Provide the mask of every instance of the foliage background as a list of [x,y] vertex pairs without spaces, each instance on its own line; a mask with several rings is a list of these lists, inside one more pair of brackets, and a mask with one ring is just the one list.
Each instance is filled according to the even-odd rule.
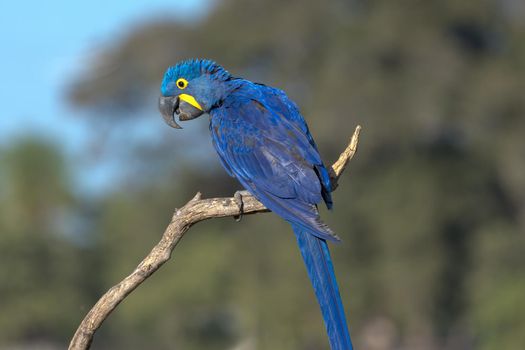
[[[239,187],[220,167],[210,146],[205,119],[186,124],[183,132],[164,127],[155,106],[163,70],[180,59],[192,57],[211,57],[237,75],[282,88],[300,105],[327,163],[333,162],[358,122],[364,128],[359,151],[335,194],[335,211],[322,213],[325,219],[345,241],[332,249],[354,341],[358,349],[522,349],[525,345],[525,236],[525,98],[525,5],[513,0],[433,1],[283,1],[225,0],[202,3],[204,11],[181,7],[172,12],[147,14],[105,39],[94,40],[75,70],[61,77],[60,102],[67,105],[68,121],[76,130],[60,128],[61,120],[48,119],[73,140],[65,143],[36,129],[10,136],[4,133],[0,156],[0,347],[8,349],[63,349],[83,315],[106,289],[127,274],[158,240],[175,207],[183,205],[199,189],[205,196],[230,195]],[[94,349],[327,349],[327,344],[319,311],[288,225],[269,213],[245,218],[239,225],[232,220],[216,220],[196,225],[177,248],[173,259],[134,293],[112,314],[95,338]],[[24,72],[19,78],[30,86],[16,95],[41,94]],[[32,116],[5,115],[1,118],[23,120]],[[65,15],[59,6],[52,11],[57,18]],[[35,48],[34,65],[42,53]],[[28,30],[38,32],[39,28],[28,23]],[[12,104],[4,95],[2,105]]]

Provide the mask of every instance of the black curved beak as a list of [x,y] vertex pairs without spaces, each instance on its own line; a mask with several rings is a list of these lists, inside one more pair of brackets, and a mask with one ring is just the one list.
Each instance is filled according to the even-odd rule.
[[177,129],[182,129],[182,127],[175,122],[175,117],[179,104],[179,99],[177,95],[177,97],[171,96],[167,97],[161,96],[159,99],[159,110],[165,122],[170,126]]
[[182,127],[174,121],[177,115],[179,119],[181,121],[191,120],[198,117],[203,114],[203,111],[182,100],[177,96],[161,96],[159,99],[159,110],[165,122],[170,126],[177,129],[182,129]]

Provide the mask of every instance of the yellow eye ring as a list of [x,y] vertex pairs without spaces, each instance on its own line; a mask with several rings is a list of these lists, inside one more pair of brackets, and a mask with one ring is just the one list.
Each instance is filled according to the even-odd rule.
[[179,78],[176,82],[177,87],[182,90],[186,88],[188,84],[188,82],[187,80],[183,78]]

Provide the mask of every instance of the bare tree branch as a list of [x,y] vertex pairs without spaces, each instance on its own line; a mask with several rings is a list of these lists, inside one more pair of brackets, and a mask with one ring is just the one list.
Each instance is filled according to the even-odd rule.
[[[111,312],[136,288],[163,265],[171,256],[172,251],[191,226],[201,221],[213,218],[235,216],[265,212],[269,210],[251,195],[242,197],[243,204],[242,213],[234,198],[223,198],[201,199],[201,193],[197,193],[188,203],[181,208],[176,210],[160,241],[130,275],[111,288],[102,296],[85,317],[76,331],[68,348],[76,350],[89,348],[93,339],[94,334]],[[337,181],[356,151],[361,127],[357,126],[347,147],[330,169],[330,173],[333,183],[333,188],[337,188]]]

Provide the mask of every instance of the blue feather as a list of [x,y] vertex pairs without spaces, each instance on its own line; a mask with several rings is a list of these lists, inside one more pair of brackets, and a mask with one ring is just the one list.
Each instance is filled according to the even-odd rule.
[[213,143],[227,171],[233,173],[245,188],[255,196],[268,208],[292,224],[310,278],[324,318],[330,344],[332,349],[352,349],[352,346],[342,303],[328,249],[326,240],[338,241],[339,239],[320,219],[316,204],[324,200],[328,208],[332,207],[330,178],[304,120],[295,105],[279,90],[247,82],[222,102],[222,107],[211,111],[210,127]]
[[323,201],[330,210],[332,205],[330,176],[320,157],[317,147],[306,123],[295,104],[280,90],[231,76],[226,70],[209,60],[188,60],[169,68],[164,77],[161,89],[163,96],[175,96],[181,92],[175,83],[178,78],[185,78],[189,82],[183,93],[192,95],[210,116],[210,129],[213,144],[226,171],[239,180],[241,184],[268,208],[291,224],[296,235],[297,241],[322,312],[332,350],[347,350],[352,348],[344,311],[326,241],[339,241],[338,236],[320,220],[317,204]]
[[304,261],[317,298],[319,302],[332,350],[347,350],[352,349],[352,345],[345,316],[344,310],[335,276],[335,273],[326,241],[306,232],[299,227],[292,225]]

